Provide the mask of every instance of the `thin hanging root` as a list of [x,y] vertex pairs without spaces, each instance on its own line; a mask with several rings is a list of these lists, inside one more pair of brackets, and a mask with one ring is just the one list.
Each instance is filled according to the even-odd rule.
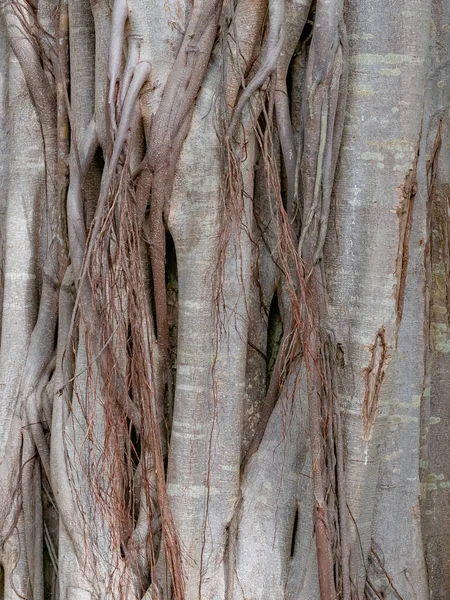
[[142,577],[148,567],[147,546],[148,548],[149,536],[151,540],[150,548],[152,565],[151,570],[155,567],[156,560],[155,551],[155,538],[160,536],[162,522],[158,507],[157,488],[157,484],[154,465],[151,456],[142,459],[138,466],[142,478],[142,463],[149,461],[144,470],[151,474],[147,476],[147,481],[142,482],[140,492],[140,504],[138,517],[136,522],[136,526],[132,533],[125,549],[125,554],[137,557],[138,568]]
[[[186,118],[173,140],[172,151],[165,170],[158,173],[145,172],[141,178],[143,183],[148,179],[152,180],[152,197],[150,206],[149,223],[144,223],[144,229],[148,231],[148,240],[150,252],[150,260],[152,272],[158,345],[163,352],[167,353],[169,346],[169,330],[167,304],[167,298],[165,278],[165,230],[163,220],[163,214],[168,186],[172,184],[174,178],[177,161],[184,140],[188,132],[190,124],[190,119]],[[163,411],[163,398],[159,398],[158,403]],[[167,357],[162,359],[167,363]],[[141,203],[141,196],[137,197]]]
[[161,214],[151,223],[150,244],[150,252],[156,315],[157,337],[159,345],[165,354],[168,351],[169,343],[169,332],[167,306],[167,297],[165,286],[165,232]]
[[60,288],[58,284],[60,262],[55,254],[59,252],[59,244],[53,243],[50,249],[45,266],[39,311],[37,321],[32,333],[25,366],[25,374],[22,384],[22,390],[23,396],[19,399],[24,404],[26,419],[25,425],[30,426],[47,476],[50,481],[50,463],[48,446],[42,429],[40,412],[42,400],[42,396],[36,397],[36,390],[40,389],[40,382],[46,375],[46,371],[54,356],[54,339],[57,323],[57,311]]
[[72,291],[73,282],[72,267],[68,266],[61,287],[58,308],[58,340],[55,379],[56,389],[53,407],[51,437],[52,441],[51,450],[51,487],[54,492],[54,499],[57,505],[59,515],[70,538],[77,558],[81,565],[85,559],[85,551],[84,540],[79,538],[82,531],[82,525],[76,503],[71,490],[71,481],[68,474],[68,461],[64,438],[66,425],[68,418],[72,388],[70,382],[72,378],[74,368],[73,353],[66,351],[74,307],[74,301]]
[[146,154],[139,168],[138,180],[136,188],[136,202],[137,220],[139,229],[143,226],[147,205],[149,198],[149,191],[151,188],[153,178],[148,159],[148,154]]
[[124,31],[125,24],[128,16],[128,8],[126,0],[114,0],[114,5],[112,15],[109,64],[109,84],[107,104],[107,116],[109,120],[109,127],[107,128],[111,135],[111,145],[114,143],[114,139],[117,132],[116,111],[116,104],[118,96],[118,86],[120,79],[120,70],[121,66]]
[[[280,247],[281,268],[287,276],[289,293],[292,305],[286,316],[283,336],[279,352],[277,356],[258,425],[253,438],[241,464],[241,472],[245,469],[251,457],[258,449],[273,410],[278,399],[280,387],[284,373],[293,357],[298,344],[298,339],[296,332],[302,329],[300,302],[301,276],[301,266],[297,252],[297,242],[295,233],[283,205],[278,178],[273,174],[273,163],[269,159],[266,167],[269,185],[273,187],[276,196],[282,239],[287,248]],[[273,146],[269,127],[264,138],[264,155],[270,157],[269,147]],[[265,123],[271,123],[272,119],[267,114]]]
[[[136,336],[133,340],[134,368],[134,378],[133,383],[143,394],[141,405],[143,413],[143,434],[145,441],[145,447],[152,449],[151,460],[145,454],[143,458],[144,478],[143,485],[145,489],[147,507],[152,511],[156,503],[160,507],[162,535],[165,559],[170,571],[175,600],[184,600],[184,582],[181,570],[180,547],[172,516],[166,487],[162,443],[158,418],[158,410],[154,391],[155,387],[151,362],[148,358],[152,355],[151,343],[153,338],[148,307],[145,302],[141,302],[140,298],[143,293],[143,286],[139,286],[141,294],[134,294],[135,303],[133,307],[133,313],[139,326],[135,330]],[[150,480],[144,477],[149,473],[154,474],[154,479]],[[156,580],[151,563],[151,577]],[[145,533],[144,530],[136,533]],[[152,533],[150,528],[147,533]]]
[[123,145],[128,137],[130,126],[135,112],[136,102],[141,89],[148,79],[150,75],[150,63],[143,61],[137,64],[130,84],[124,100],[122,115],[118,126],[117,137],[114,143],[110,164],[108,168],[106,182],[108,185],[108,189],[120,155],[123,149]]
[[49,554],[53,569],[54,569],[55,573],[58,573],[58,556],[47,525],[44,520],[44,540]]
[[52,152],[56,150],[56,133],[54,125],[56,110],[56,98],[45,74],[33,40],[30,32],[37,25],[31,21],[35,18],[33,12],[28,10],[24,1],[16,0],[5,0],[0,3],[0,10],[3,14],[8,33],[8,41],[20,65],[36,110],[43,132],[46,150]]
[[[159,106],[152,123],[150,137],[147,141],[149,149],[148,158],[150,169],[154,176],[153,183],[158,190],[158,194],[152,189],[151,204],[157,207],[157,212],[162,214],[166,197],[170,197],[175,173],[175,166],[185,137],[188,131],[195,100],[207,69],[216,35],[222,2],[216,0],[206,3],[195,4],[180,50],[167,80]],[[158,180],[165,183],[158,186]],[[168,174],[168,166],[173,168]]]
[[340,528],[341,562],[343,591],[343,600],[351,600],[351,596],[350,573],[349,569],[350,565],[350,542],[348,532],[348,519],[345,486],[344,457],[344,447],[340,408],[335,399],[333,400],[333,417],[336,434],[336,459],[338,504]]
[[257,72],[243,92],[234,110],[232,118],[226,133],[226,139],[228,139],[233,135],[243,110],[253,93],[257,91],[264,83],[267,78],[275,71],[278,59],[283,46],[284,38],[284,14],[285,4],[284,0],[269,0],[269,28],[266,53]]
[[323,477],[325,463],[323,437],[321,429],[321,387],[322,389],[320,366],[321,359],[320,354],[320,340],[317,334],[317,328],[314,323],[306,322],[306,328],[305,337],[307,341],[304,355],[307,374],[309,430],[311,453],[314,499],[314,520],[320,594],[320,600],[336,600],[336,591],[334,586],[333,569],[333,561],[330,544],[330,531]]
[[[32,333],[25,364],[18,400],[17,413],[28,408],[36,408],[35,404],[24,406],[24,402],[32,398],[47,367],[52,358],[54,350],[54,338],[56,329],[59,288],[57,281],[59,266],[59,260],[51,254],[58,253],[58,244],[53,243],[49,252],[44,271],[42,292],[37,321]],[[0,471],[0,489],[8,489],[17,490],[20,472],[19,468],[22,436],[22,424],[15,414],[10,432],[7,446],[8,450]],[[36,431],[48,473],[49,469],[47,458],[46,444],[39,435],[39,431]],[[26,425],[39,421],[38,412],[35,417],[25,421]],[[0,513],[0,522],[1,526],[6,522],[8,515]],[[4,481],[3,477],[7,480],[9,485]]]
[[41,399],[40,403],[42,412],[42,417],[43,421],[50,425],[51,421],[52,401],[47,391],[46,387],[50,380],[50,378],[55,369],[56,363],[56,353],[55,353],[46,368],[44,375],[42,376],[37,389],[36,388],[36,393],[37,397]]
[[[139,94],[144,84],[148,79],[150,75],[150,64],[147,62],[140,62],[137,66],[124,102],[123,110],[112,152],[110,162],[103,177],[93,226],[84,259],[84,264],[81,273],[79,283],[79,289],[85,283],[85,279],[94,247],[97,242],[97,238],[103,221],[103,215],[110,188],[120,155],[123,149],[123,146],[128,137],[131,123],[135,113],[136,103]],[[91,313],[91,308],[86,302],[84,308],[86,312],[86,316]],[[78,293],[76,304],[76,308],[80,298],[80,293]]]

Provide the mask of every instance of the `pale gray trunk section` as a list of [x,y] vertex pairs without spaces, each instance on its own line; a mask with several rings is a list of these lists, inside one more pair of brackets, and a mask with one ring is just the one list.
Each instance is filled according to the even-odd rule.
[[[298,524],[295,539],[295,544],[286,584],[286,598],[290,600],[307,600],[320,597],[315,536],[313,518],[313,513],[311,509],[314,499],[310,452],[309,449],[298,481],[297,496]],[[307,423],[308,414],[304,418]]]
[[13,133],[9,169],[10,176],[9,181],[7,210],[5,226],[6,231],[3,315],[3,322],[0,355],[0,457],[4,454],[10,426],[16,403],[23,366],[25,362],[29,341],[37,313],[36,251],[39,217],[39,208],[38,195],[42,188],[44,170],[43,165],[42,142],[38,120],[32,106],[21,70],[15,58],[10,56],[10,126]]
[[[21,416],[17,410],[20,384],[32,330],[36,319],[38,284],[36,274],[36,262],[39,215],[38,193],[41,189],[44,173],[41,135],[38,121],[29,97],[27,87],[17,60],[11,53],[9,67],[10,71],[9,102],[10,126],[13,133],[9,167],[9,182],[7,211],[5,225],[5,249],[3,304],[2,308],[3,318],[0,351],[0,457],[1,463],[0,478],[4,483],[13,475],[12,470],[16,470],[16,476],[10,482],[17,487],[19,465],[10,463],[10,456],[19,457]],[[15,488],[10,494],[1,495],[0,504],[1,512],[6,515],[11,508],[11,500],[17,492]]]
[[402,199],[412,220],[410,233],[406,234],[403,243],[407,255],[404,303],[398,334],[398,341],[383,384],[390,398],[390,409],[385,420],[385,439],[380,448],[380,464],[372,529],[372,551],[369,557],[369,578],[372,586],[383,594],[383,598],[396,599],[399,593],[404,600],[420,598],[424,600],[428,599],[428,586],[421,532],[419,466],[420,422],[421,401],[425,383],[425,363],[428,340],[428,313],[427,309],[426,252],[428,200],[427,169],[427,133],[430,125],[429,108],[425,103],[424,114],[417,167],[410,172],[414,177],[417,169],[417,176],[415,197]]
[[95,27],[95,114],[97,134],[100,145],[105,153],[107,148],[107,132],[106,107],[108,84],[107,76],[108,72],[109,53],[109,49],[111,38],[111,19],[112,7],[107,0],[92,0],[91,4]]
[[260,600],[280,600],[285,598],[288,575],[294,560],[294,553],[298,551],[294,537],[297,507],[297,489],[306,486],[303,473],[308,447],[308,438],[304,427],[307,421],[306,402],[306,376],[298,361],[291,368],[291,372],[269,421],[258,451],[251,458],[242,482],[242,515],[239,522],[236,555],[236,564],[234,568],[234,599],[256,598]]
[[[225,535],[226,504],[234,499],[227,499],[230,489],[228,481],[236,480],[238,464],[232,454],[229,458],[216,450],[218,430],[223,435],[223,427],[229,428],[230,424],[220,422],[217,401],[213,394],[214,386],[212,368],[216,351],[214,341],[215,322],[214,291],[213,279],[218,259],[220,178],[218,156],[213,152],[217,145],[215,133],[209,118],[202,120],[210,109],[214,80],[210,75],[200,96],[192,126],[193,135],[186,140],[181,156],[171,202],[169,224],[177,252],[179,300],[177,375],[168,480],[168,489],[173,514],[180,539],[187,577],[186,595],[188,599],[200,597],[201,575],[213,557],[212,570],[217,571],[217,558],[211,556],[211,543]],[[224,475],[223,482],[213,482],[216,474]],[[214,501],[216,505],[214,512],[208,513]],[[215,536],[211,539],[211,522]],[[217,531],[217,518],[222,532]]]
[[[8,87],[9,83],[8,54],[8,50],[6,34],[6,28],[3,19],[0,17],[0,155],[2,159],[0,162],[0,306],[3,305],[4,273],[5,245],[5,230],[7,199],[9,168],[9,127],[7,110],[8,108]],[[1,336],[2,315],[2,311],[0,311],[0,334]]]
[[[250,275],[250,208],[248,200],[221,196],[221,178],[218,140],[213,121],[212,106],[217,79],[217,67],[213,61],[198,98],[189,135],[183,146],[171,201],[169,224],[177,252],[179,300],[177,375],[173,424],[169,460],[168,489],[175,523],[179,533],[186,577],[186,598],[223,598],[225,593],[224,555],[228,528],[238,496],[245,374],[248,317],[247,309]],[[247,192],[252,194],[253,183],[251,178]],[[228,218],[228,223],[220,222],[221,217]],[[224,207],[228,215],[221,212]]]
[[70,94],[72,149],[72,160],[75,160],[74,151],[74,145],[79,153],[84,133],[94,113],[95,83],[95,40],[94,23],[91,9],[87,0],[68,0],[68,7],[69,15],[70,73],[71,77]]
[[362,597],[366,577],[364,565],[370,551],[372,522],[380,455],[379,446],[383,443],[391,398],[382,381],[390,358],[395,350],[396,308],[395,294],[399,279],[395,269],[400,235],[395,209],[399,203],[399,188],[412,167],[421,128],[426,64],[425,60],[430,18],[430,2],[410,0],[388,4],[363,0],[348,7],[346,15],[350,49],[350,66],[347,117],[337,174],[334,213],[331,218],[325,260],[328,282],[330,321],[344,350],[345,371],[342,375],[340,398],[345,436],[347,500],[351,516],[351,577]]
[[[44,175],[42,142],[40,128],[21,69],[14,55],[9,53],[9,124],[12,134],[9,166],[9,181],[5,227],[5,246],[3,303],[2,307],[3,323],[1,333],[0,356],[0,458],[1,462],[0,477],[17,487],[19,479],[10,471],[21,467],[8,461],[8,453],[16,454],[17,443],[20,443],[20,419],[18,402],[20,385],[31,335],[37,315],[37,293],[36,262],[39,215],[38,195],[41,190]],[[24,518],[20,516],[17,528],[3,549],[2,561],[5,575],[5,600],[12,600],[25,593],[28,577],[28,567],[25,553],[20,551],[24,546]],[[14,489],[1,495],[0,509],[15,511]],[[6,527],[12,523],[7,519]]]
[[428,492],[420,489],[419,475],[421,442],[420,436],[425,434],[421,420],[422,404],[429,405],[430,392],[428,379],[429,311],[429,262],[430,248],[429,231],[433,200],[431,185],[435,161],[440,155],[435,141],[440,134],[439,120],[443,115],[444,96],[437,85],[442,79],[442,69],[436,69],[436,45],[432,35],[429,56],[425,47],[419,50],[427,63],[428,85],[424,101],[421,134],[417,145],[418,158],[400,191],[402,206],[398,213],[400,225],[407,226],[403,239],[403,264],[397,264],[397,271],[404,270],[405,286],[401,319],[398,324],[398,343],[386,376],[385,386],[391,398],[391,406],[386,423],[387,433],[384,441],[376,497],[372,537],[372,552],[369,559],[369,578],[372,586],[387,598],[429,598],[428,574],[424,558],[420,498]]

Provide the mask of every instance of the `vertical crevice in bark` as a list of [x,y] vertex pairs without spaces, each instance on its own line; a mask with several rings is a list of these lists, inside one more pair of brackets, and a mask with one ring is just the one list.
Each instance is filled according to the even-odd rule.
[[84,213],[85,227],[86,231],[89,231],[95,215],[96,207],[100,191],[102,178],[105,167],[105,160],[102,148],[98,146],[87,167],[87,172],[84,173],[82,188]]
[[295,547],[296,543],[296,538],[298,525],[299,515],[299,510],[297,506],[295,513],[292,531],[290,550],[290,557],[293,558],[294,556]]
[[401,186],[400,193],[401,197],[399,206],[396,210],[399,224],[399,241],[395,272],[397,280],[396,289],[396,337],[397,341],[402,318],[405,295],[406,280],[408,271],[409,243],[411,233],[414,210],[414,205],[417,189],[417,166],[419,158],[419,151],[420,139],[419,141],[413,163],[411,168],[405,179],[405,183]]
[[177,348],[178,334],[178,272],[176,251],[174,242],[171,235],[167,230],[165,243],[166,251],[166,271],[165,275],[168,312],[169,344],[169,355],[167,391],[165,414],[168,440],[169,439],[172,426],[174,396],[176,383]]
[[370,357],[369,364],[365,370],[365,392],[362,407],[362,412],[363,440],[368,441],[375,423],[378,412],[378,400],[382,383],[384,378],[389,356],[388,349],[385,337],[385,330],[383,326],[377,332],[374,344],[369,349]]
[[275,292],[271,303],[268,317],[267,334],[266,368],[266,386],[268,389],[273,372],[282,341],[283,337],[283,323],[278,302],[278,294]]
[[42,500],[43,510],[44,546],[43,551],[44,573],[44,599],[48,598],[54,600],[56,597],[56,587],[58,583],[58,511],[55,504],[54,494],[51,488],[51,482],[43,482]]

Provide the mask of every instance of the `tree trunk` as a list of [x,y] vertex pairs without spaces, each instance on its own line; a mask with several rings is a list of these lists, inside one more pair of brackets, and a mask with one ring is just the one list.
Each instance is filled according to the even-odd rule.
[[58,600],[302,600],[447,599],[450,595],[448,426],[450,277],[449,67],[450,3],[446,0],[355,1],[299,0],[169,0],[150,3],[139,0],[5,0],[0,5],[0,487],[0,600]]

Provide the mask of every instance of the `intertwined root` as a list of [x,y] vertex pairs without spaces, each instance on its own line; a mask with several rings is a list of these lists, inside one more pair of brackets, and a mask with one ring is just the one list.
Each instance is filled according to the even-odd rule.
[[[24,346],[25,374],[16,390],[18,411],[12,423],[1,482],[14,493],[13,511],[0,503],[3,540],[21,518],[27,546],[27,567],[35,600],[44,598],[42,542],[56,562],[52,539],[44,518],[39,489],[46,489],[80,570],[77,576],[93,595],[140,598],[151,584],[151,593],[184,598],[216,581],[230,599],[237,590],[235,579],[240,517],[245,513],[245,483],[254,456],[258,453],[283,390],[289,389],[302,362],[306,373],[314,503],[314,520],[321,599],[350,598],[341,428],[334,381],[336,345],[325,329],[322,258],[345,107],[347,55],[342,3],[316,2],[312,38],[303,34],[311,3],[272,0],[257,7],[245,0],[232,7],[217,0],[185,6],[187,21],[179,2],[165,3],[185,26],[183,35],[155,10],[154,20],[168,29],[155,41],[146,33],[148,10],[139,0],[115,0],[112,11],[102,0],[91,3],[96,35],[95,90],[86,101],[92,113],[87,120],[76,85],[69,92],[69,80],[82,54],[75,37],[85,30],[70,25],[90,18],[76,2],[60,2],[54,39],[45,34],[31,5],[14,1],[3,3],[9,43],[19,64],[38,119],[43,142],[39,185],[45,188],[44,224],[40,231],[43,257],[37,321]],[[241,458],[247,342],[249,335],[252,252],[265,253],[264,245],[274,242],[275,265],[270,292],[282,298],[283,333],[248,448]],[[179,267],[179,325],[177,382],[172,381],[173,346],[166,283],[166,229],[171,229]],[[286,80],[295,50],[306,56],[299,133],[292,126]],[[272,215],[265,232],[254,209],[256,160]],[[204,181],[192,187],[192,157],[203,140],[209,142],[212,156],[197,158]],[[206,346],[193,352],[183,334],[187,324],[201,329],[198,339]],[[198,270],[198,302],[186,292],[190,260]],[[43,40],[51,39],[50,71],[42,53]],[[169,37],[173,61],[160,56]],[[195,352],[204,352],[208,365],[197,364]],[[79,589],[65,573],[62,585]],[[199,423],[188,424],[186,405]],[[183,369],[190,372],[195,384],[183,380]],[[52,428],[39,423],[46,412]],[[220,541],[210,542],[209,529]]]

